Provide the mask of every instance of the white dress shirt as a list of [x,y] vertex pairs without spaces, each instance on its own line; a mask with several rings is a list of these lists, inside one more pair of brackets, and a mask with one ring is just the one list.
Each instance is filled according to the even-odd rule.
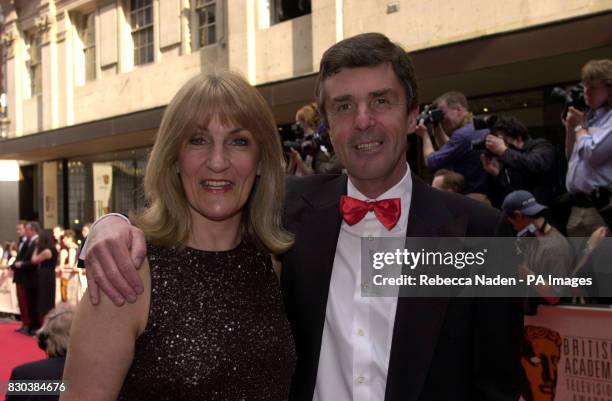
[[[400,182],[376,199],[401,198],[401,213],[399,221],[391,230],[387,230],[378,220],[373,212],[368,212],[360,222],[352,226],[343,221],[341,227],[336,249],[326,309],[326,314],[313,401],[345,400],[364,401],[384,401],[389,360],[398,297],[362,297],[361,293],[362,285],[369,285],[361,277],[361,238],[365,237],[374,240],[378,237],[392,237],[405,238],[412,192],[412,181],[409,167],[405,175]],[[360,200],[369,199],[359,192],[348,178],[347,195]]]

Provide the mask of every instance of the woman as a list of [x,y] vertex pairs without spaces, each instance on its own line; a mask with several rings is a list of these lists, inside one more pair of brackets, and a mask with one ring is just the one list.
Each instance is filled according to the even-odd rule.
[[320,123],[320,118],[316,104],[312,103],[302,107],[297,111],[295,119],[295,125],[299,127],[303,130],[303,135],[304,141],[302,144],[302,153],[292,148],[290,149],[289,158],[289,163],[287,167],[287,171],[290,175],[303,176],[314,174],[313,165],[313,157],[317,150],[314,142],[314,138],[317,129]]
[[78,246],[75,242],[75,232],[69,229],[64,231],[64,233],[61,238],[61,248],[59,256],[59,261],[56,272],[60,277],[60,286],[61,302],[69,302],[73,304],[77,303],[79,299],[79,288],[80,284],[78,275],[77,262],[77,254]]
[[302,127],[304,134],[304,140],[302,143],[302,151],[299,152],[292,148],[290,149],[288,166],[286,172],[291,175],[302,176],[316,174],[341,174],[343,167],[333,152],[332,146],[325,128],[321,126],[321,121],[319,112],[316,103],[311,103],[302,107],[297,111],[295,119],[297,126]]
[[139,271],[146,289],[135,303],[119,308],[103,297],[99,306],[93,307],[86,295],[81,301],[71,336],[71,351],[68,357],[64,378],[70,385],[62,400],[84,399],[91,400],[163,400],[195,399],[210,400],[286,400],[295,361],[295,350],[281,301],[279,285],[269,255],[285,252],[293,240],[280,226],[284,182],[281,147],[271,112],[260,94],[237,75],[228,72],[196,76],[182,87],[167,108],[151,153],[145,176],[145,192],[149,207],[133,220],[147,235],[148,258]]
[[37,244],[31,259],[32,264],[38,265],[37,309],[40,323],[44,320],[44,316],[55,306],[55,296],[56,288],[55,271],[58,255],[55,240],[51,231],[47,230],[42,230],[39,235]]

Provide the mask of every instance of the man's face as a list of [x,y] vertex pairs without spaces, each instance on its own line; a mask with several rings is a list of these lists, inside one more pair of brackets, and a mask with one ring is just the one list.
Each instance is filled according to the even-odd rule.
[[532,219],[526,216],[519,212],[514,212],[514,214],[506,217],[516,231],[519,232],[529,225],[532,221]]
[[324,81],[325,103],[329,125],[331,141],[338,157],[346,168],[353,184],[366,196],[374,198],[385,192],[401,180],[406,171],[406,160],[407,134],[414,130],[418,109],[407,112],[407,101],[403,87],[389,62],[373,67],[344,68]]
[[30,224],[26,224],[25,227],[25,234],[29,240],[31,238],[36,234],[34,229],[33,228]]
[[442,127],[447,135],[449,135],[458,128],[460,127],[463,120],[465,116],[465,111],[460,105],[449,106],[445,100],[438,102],[437,106],[443,113],[443,118],[441,122]]
[[23,224],[17,224],[16,229],[16,233],[19,238],[23,237],[25,234],[25,228]]
[[605,104],[608,100],[612,93],[612,86],[607,84],[600,80],[598,81],[588,81],[584,82],[584,91],[585,101],[588,106],[592,109],[597,109]]

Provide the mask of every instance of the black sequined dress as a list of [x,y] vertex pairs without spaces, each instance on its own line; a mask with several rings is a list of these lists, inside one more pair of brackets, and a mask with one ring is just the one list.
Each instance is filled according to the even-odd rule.
[[295,365],[295,350],[289,324],[285,315],[278,281],[271,265],[270,257],[260,252],[250,244],[243,242],[235,249],[223,252],[209,252],[188,248],[181,250],[162,248],[149,244],[148,249],[152,288],[149,318],[144,332],[136,341],[134,359],[120,393],[119,400],[227,400],[287,400],[290,382]]

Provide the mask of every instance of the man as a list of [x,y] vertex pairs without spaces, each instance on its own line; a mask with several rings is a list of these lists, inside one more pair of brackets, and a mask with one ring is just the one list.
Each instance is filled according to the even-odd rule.
[[598,226],[606,226],[605,222],[593,204],[593,198],[600,189],[608,190],[612,185],[612,118],[612,59],[590,60],[582,69],[582,79],[584,86],[584,100],[589,109],[584,113],[570,106],[564,123],[566,130],[566,155],[569,159],[566,185],[572,200],[572,209],[567,226],[568,235],[575,236],[588,237]]
[[[16,286],[16,292],[22,325],[19,329],[15,330],[20,333],[27,334],[31,323],[27,307],[27,302],[26,291],[22,284],[23,278],[22,280],[23,274],[22,270],[14,268],[14,264],[10,267],[14,270],[13,281]],[[27,246],[28,239],[25,233],[25,221],[19,221],[16,226],[16,232],[18,239],[18,251],[15,262],[24,260],[26,252],[28,248]]]
[[[360,246],[361,237],[449,236],[458,235],[490,236],[500,219],[499,213],[467,198],[434,190],[410,172],[406,159],[407,135],[414,130],[418,109],[417,89],[412,65],[407,53],[380,34],[369,33],[343,40],[326,51],[322,58],[317,88],[318,104],[335,150],[349,175],[331,176],[317,175],[289,180],[286,208],[286,228],[295,235],[295,246],[282,257],[283,267],[281,281],[286,309],[294,333],[298,359],[290,396],[291,400],[517,400],[519,391],[520,341],[522,322],[520,303],[498,300],[361,297]],[[142,237],[138,230],[109,217],[93,229],[86,262],[88,274],[96,277],[89,288],[101,286],[116,304],[123,301],[123,294],[134,299],[139,281],[132,265],[142,260]],[[364,206],[363,200],[382,201],[365,207],[391,205],[398,213],[379,221],[374,212],[369,212],[360,220],[348,215],[351,208]],[[101,259],[107,270],[105,275],[100,267]],[[341,205],[347,214],[343,217],[340,212]]]
[[[547,207],[539,203],[529,191],[519,190],[510,193],[504,200],[502,208],[509,221],[517,232],[519,240],[525,239],[519,246],[523,253],[524,261],[519,270],[522,275],[535,275],[542,274],[557,277],[569,277],[573,268],[574,256],[573,248],[566,238],[545,219],[544,212]],[[539,298],[550,304],[557,304],[563,294],[552,286],[538,285],[535,289],[535,294],[531,298],[527,310],[529,314],[535,313]]]
[[33,335],[40,326],[38,307],[38,281],[37,266],[31,263],[32,256],[36,247],[40,227],[37,222],[32,221],[25,223],[25,235],[28,241],[23,245],[22,250],[18,255],[16,261],[12,267],[15,272],[15,279],[22,287],[25,294],[25,309],[29,320],[28,331],[21,331],[25,334]]
[[465,182],[464,193],[487,193],[487,178],[480,161],[481,151],[472,149],[472,142],[482,140],[489,133],[489,129],[475,130],[472,120],[472,115],[468,110],[468,102],[465,96],[461,92],[450,91],[441,96],[433,102],[434,106],[443,112],[443,117],[440,123],[434,125],[434,135],[439,149],[435,152],[426,126],[421,123],[417,125],[415,133],[423,140],[423,154],[427,168],[433,173],[442,168],[448,168],[464,176]]
[[462,193],[464,186],[464,177],[461,175],[452,171],[445,169],[440,169],[434,174],[434,178],[432,181],[432,187],[440,190],[458,193]]
[[555,150],[553,145],[545,139],[533,139],[528,136],[527,129],[516,117],[500,117],[494,125],[494,134],[486,136],[485,145],[488,152],[482,153],[481,158],[484,170],[492,176],[489,188],[489,197],[495,207],[499,207],[506,195],[515,190],[526,190],[531,192],[540,203],[551,207],[554,200],[553,187],[556,183],[555,164]]

